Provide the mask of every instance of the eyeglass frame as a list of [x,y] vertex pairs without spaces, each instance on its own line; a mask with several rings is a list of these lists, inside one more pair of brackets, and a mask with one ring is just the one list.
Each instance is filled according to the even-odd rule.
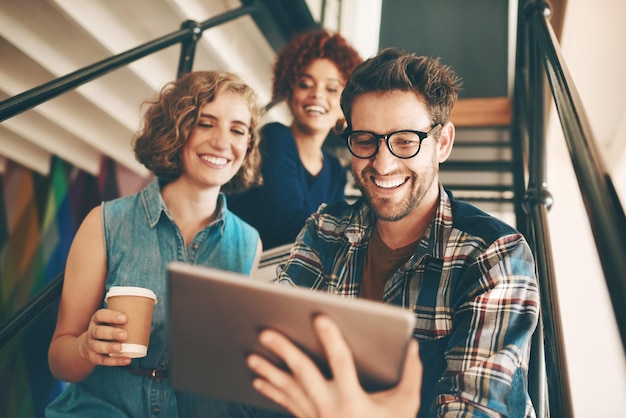
[[[436,130],[442,128],[441,123],[437,123],[427,132],[406,129],[395,131],[385,134],[379,134],[369,131],[362,130],[350,131],[347,130],[342,133],[342,136],[345,140],[350,153],[355,157],[361,159],[368,159],[374,157],[378,153],[380,146],[380,141],[384,139],[391,154],[400,159],[409,159],[415,157],[421,149],[422,140],[423,141],[435,133]],[[408,132],[416,134],[419,139],[419,144],[415,153],[410,156],[404,157],[397,155],[390,145],[389,139],[392,135],[403,132]],[[351,142],[349,137],[356,133],[366,133],[372,135],[376,140],[376,148],[370,156],[364,157],[355,154],[350,144]]]

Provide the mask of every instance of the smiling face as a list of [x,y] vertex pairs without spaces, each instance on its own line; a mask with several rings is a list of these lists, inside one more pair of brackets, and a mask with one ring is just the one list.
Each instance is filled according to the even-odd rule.
[[294,119],[293,124],[296,129],[310,134],[320,132],[326,134],[334,127],[338,119],[343,117],[339,104],[340,96],[345,83],[337,66],[331,61],[327,59],[315,59],[297,79],[288,103]]
[[[448,122],[443,128],[439,140],[432,136],[423,140],[419,153],[412,158],[402,159],[395,157],[389,150],[386,143],[381,143],[377,154],[369,159],[352,158],[352,170],[356,184],[367,200],[379,220],[393,222],[403,219],[413,213],[419,214],[422,208],[426,214],[435,205],[438,198],[438,181],[439,163],[445,161],[449,155],[454,137],[454,127]],[[383,134],[405,129],[428,132],[433,125],[427,108],[413,92],[392,91],[367,93],[357,97],[352,105],[352,130],[362,130]]]
[[251,115],[246,98],[226,90],[217,94],[213,101],[205,104],[201,107],[198,123],[192,130],[183,148],[183,162],[184,170],[181,177],[198,185],[202,188],[220,187],[229,181],[237,172],[243,163],[250,140],[250,131]]

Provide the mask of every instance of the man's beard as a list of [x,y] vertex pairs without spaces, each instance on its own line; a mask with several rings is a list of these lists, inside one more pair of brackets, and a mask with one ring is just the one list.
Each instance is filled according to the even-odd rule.
[[[435,170],[429,170],[421,175],[419,179],[414,172],[410,172],[407,180],[401,187],[409,186],[409,191],[402,200],[394,205],[388,198],[376,198],[365,185],[361,179],[368,178],[368,173],[370,170],[365,169],[361,172],[361,176],[353,175],[356,187],[360,190],[364,198],[371,208],[378,220],[389,222],[395,222],[403,219],[413,212],[421,203],[424,197],[431,187],[435,177]],[[377,187],[371,179],[369,181],[373,188]]]

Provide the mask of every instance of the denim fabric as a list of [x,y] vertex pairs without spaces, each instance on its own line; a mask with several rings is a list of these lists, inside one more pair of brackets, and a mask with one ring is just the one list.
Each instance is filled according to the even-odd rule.
[[[107,262],[106,292],[113,286],[138,286],[150,288],[156,293],[158,301],[154,310],[150,341],[146,357],[133,360],[131,365],[138,368],[166,370],[169,363],[167,314],[168,308],[166,264],[172,261],[213,266],[222,269],[249,274],[252,268],[259,238],[257,231],[227,210],[224,195],[219,195],[216,220],[197,234],[187,248],[179,231],[167,210],[161,196],[159,184],[156,180],[137,194],[102,204],[103,223]],[[205,415],[195,411],[227,411],[231,407],[219,401],[188,395],[180,396],[180,401],[167,379],[161,380],[133,375],[123,368],[97,366],[87,378],[78,383],[69,385],[66,389],[46,410],[46,417],[175,417],[179,415],[184,417]]]

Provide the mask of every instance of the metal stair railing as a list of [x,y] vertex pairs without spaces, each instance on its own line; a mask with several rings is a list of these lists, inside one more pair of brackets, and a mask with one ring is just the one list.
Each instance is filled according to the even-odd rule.
[[[304,1],[284,0],[244,0],[241,7],[230,10],[201,22],[187,20],[181,24],[181,29],[148,42],[127,51],[105,59],[4,100],[0,102],[0,122],[4,121],[70,91],[74,90],[86,83],[124,66],[176,44],[182,45],[177,74],[179,77],[192,69],[195,55],[196,45],[204,31],[243,16],[251,15],[275,49],[278,41],[282,37],[283,41],[294,34],[296,24],[303,28],[310,28],[316,25]],[[0,325],[0,349],[39,315],[60,298],[64,274],[61,272],[18,311],[13,314]],[[286,24],[282,19],[291,19]]]
[[191,70],[193,64],[196,44],[203,31],[256,11],[261,6],[262,0],[255,0],[250,4],[231,10],[202,22],[188,21],[183,22],[180,30],[171,33],[114,56],[102,60],[98,62],[9,98],[0,102],[0,122],[10,118],[65,93],[121,67],[126,66],[140,59],[176,44],[181,44],[181,52],[178,69],[178,76]]
[[[125,52],[103,60],[9,98],[0,103],[0,122],[8,119],[80,86],[109,72],[138,60],[146,56],[178,43],[182,44],[178,72],[178,76],[191,70],[193,63],[196,43],[203,31],[252,12],[258,9],[260,2],[254,0],[251,4],[229,11],[200,23],[189,21],[183,22],[180,30],[151,41]],[[63,277],[62,272],[47,285],[32,299],[22,308],[0,325],[0,349],[16,334],[59,298],[61,293]]]
[[[203,31],[256,11],[262,3],[258,0],[254,0],[243,6],[229,11],[200,23],[192,21],[183,22],[180,30],[151,41],[127,51],[103,60],[9,98],[0,102],[0,122],[6,120],[69,91],[74,90],[83,84],[100,77],[111,71],[130,64],[146,56],[178,43],[181,44],[181,53],[178,68],[178,76],[191,70],[195,54],[196,44]],[[12,315],[0,325],[0,349],[4,347],[11,339],[54,303],[58,303],[61,293],[63,281],[63,273],[61,272],[20,309]]]
[[[516,197],[519,219],[525,216],[527,221],[521,225],[523,233],[528,237],[536,259],[541,299],[541,321],[535,334],[531,354],[531,372],[534,378],[530,381],[530,391],[539,417],[570,417],[574,415],[567,371],[558,297],[555,287],[555,276],[547,214],[552,202],[546,179],[545,96],[544,86],[547,79],[558,114],[588,216],[612,303],[623,346],[626,350],[626,274],[626,219],[609,174],[600,156],[581,101],[561,54],[559,43],[549,22],[551,4],[544,0],[530,0],[519,3],[514,123],[512,138],[517,143],[513,160],[522,174],[516,181]],[[522,201],[519,193],[526,181],[527,189]],[[551,375],[551,383],[547,383],[547,375]]]
[[6,320],[0,324],[0,350],[16,335],[39,316],[43,312],[52,305],[58,303],[61,295],[63,283],[63,273],[60,273],[23,306],[22,308],[13,314]]

